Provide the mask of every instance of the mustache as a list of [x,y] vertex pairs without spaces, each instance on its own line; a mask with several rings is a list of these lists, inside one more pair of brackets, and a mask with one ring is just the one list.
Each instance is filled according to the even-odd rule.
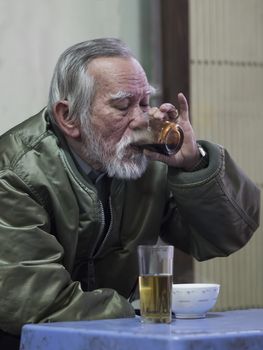
[[149,142],[149,136],[146,130],[137,130],[132,133],[133,134],[126,136],[128,135],[123,136],[120,141],[116,144],[116,154],[117,158],[121,159],[123,156],[127,147],[132,146],[146,142],[148,140]]
[[128,146],[133,144],[137,144],[143,143],[147,141],[149,142],[149,132],[146,130],[137,130],[132,133],[132,134],[127,136],[123,136],[121,140],[117,143],[117,146],[121,144],[124,146]]

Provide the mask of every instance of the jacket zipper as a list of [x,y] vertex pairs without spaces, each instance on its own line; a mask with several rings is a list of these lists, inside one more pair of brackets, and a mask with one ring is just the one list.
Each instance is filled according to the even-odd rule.
[[98,234],[98,239],[91,256],[94,258],[98,256],[105,244],[105,243],[110,235],[112,230],[113,220],[112,201],[110,195],[109,200],[110,218],[109,228],[108,229],[99,247],[97,247],[97,245],[100,240],[100,238],[103,233],[105,226],[105,215],[102,203],[103,202],[99,201],[100,205],[101,221],[102,223],[99,235]]
[[96,282],[95,271],[94,260],[98,255],[103,247],[106,241],[110,234],[112,226],[112,210],[111,201],[109,198],[110,212],[110,220],[109,229],[108,229],[106,234],[101,243],[100,246],[98,246],[105,227],[105,215],[102,203],[99,199],[99,205],[101,217],[101,226],[99,234],[94,246],[94,247],[90,255],[87,260],[88,266],[87,264],[88,269],[87,280],[86,279],[87,290],[90,291],[94,290],[96,287]]

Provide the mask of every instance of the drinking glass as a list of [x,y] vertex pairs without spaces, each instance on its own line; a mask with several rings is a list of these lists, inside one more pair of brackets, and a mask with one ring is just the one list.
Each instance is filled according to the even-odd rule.
[[176,153],[180,150],[184,140],[184,133],[182,128],[175,121],[171,121],[155,118],[150,114],[148,128],[143,131],[143,141],[137,142],[133,145],[141,149],[147,149],[151,151],[160,153],[168,156]]
[[173,258],[174,250],[173,246],[165,245],[140,245],[138,248],[139,274],[140,312],[141,310],[141,321],[145,323],[170,323],[172,319],[172,310],[171,312],[172,296],[173,270]]

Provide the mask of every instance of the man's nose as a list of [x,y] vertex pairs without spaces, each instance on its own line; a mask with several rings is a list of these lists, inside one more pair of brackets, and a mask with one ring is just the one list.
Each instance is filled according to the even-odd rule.
[[147,112],[142,110],[141,108],[137,108],[137,109],[133,111],[133,113],[131,117],[131,120],[129,125],[131,129],[143,129],[148,127],[149,121],[149,117]]

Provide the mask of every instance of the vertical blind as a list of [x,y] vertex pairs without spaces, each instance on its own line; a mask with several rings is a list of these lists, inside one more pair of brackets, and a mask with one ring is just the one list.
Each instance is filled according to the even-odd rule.
[[[191,110],[192,122],[198,139],[206,139],[224,145],[229,151],[238,164],[257,184],[262,190],[263,186],[263,41],[263,0],[189,0],[190,20],[190,64]],[[263,230],[262,225],[244,248],[227,258],[218,258],[205,262],[194,262],[195,282],[216,282],[221,284],[221,290],[219,299],[215,309],[220,310],[255,307],[263,307]]]

